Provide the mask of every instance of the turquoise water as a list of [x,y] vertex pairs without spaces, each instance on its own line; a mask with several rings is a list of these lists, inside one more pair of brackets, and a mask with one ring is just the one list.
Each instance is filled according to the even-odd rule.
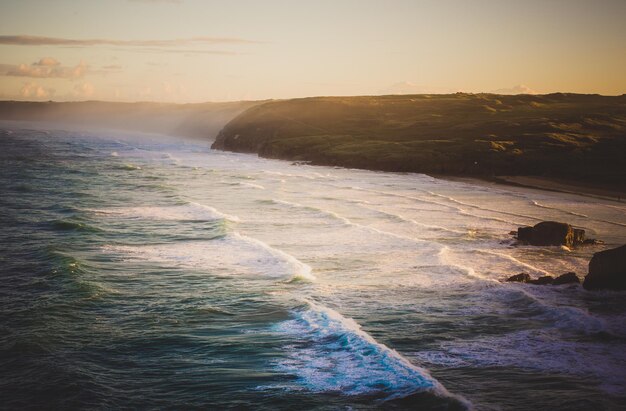
[[207,143],[106,131],[68,131],[4,122],[0,128],[0,214],[1,228],[0,392],[3,408],[418,409],[618,409],[626,398],[626,305],[623,293],[587,293],[579,286],[552,287],[501,283],[501,279],[524,270],[534,276],[574,271],[583,277],[590,256],[603,246],[576,249],[512,247],[508,233],[519,225],[550,219],[568,221],[611,246],[626,243],[626,204],[562,194],[440,180],[425,176],[305,166],[210,150]]

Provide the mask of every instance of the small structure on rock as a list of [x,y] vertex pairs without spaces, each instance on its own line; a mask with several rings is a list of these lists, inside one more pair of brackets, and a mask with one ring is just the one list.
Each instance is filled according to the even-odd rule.
[[589,272],[583,283],[583,287],[588,290],[606,289],[617,290],[626,290],[626,245],[617,248],[595,253],[589,264]]

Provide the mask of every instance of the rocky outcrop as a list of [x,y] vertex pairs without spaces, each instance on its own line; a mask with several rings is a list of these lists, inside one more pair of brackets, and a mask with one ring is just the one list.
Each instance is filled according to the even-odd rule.
[[507,282],[519,282],[526,283],[530,281],[531,279],[530,275],[526,273],[519,273],[521,274],[514,275],[506,279]]
[[552,285],[574,284],[579,284],[580,280],[577,275],[573,272],[569,272],[559,276],[553,280]]
[[617,248],[595,253],[589,264],[589,272],[583,283],[583,287],[588,290],[606,289],[617,290],[626,290],[626,245]]
[[538,285],[544,285],[553,284],[554,280],[554,277],[547,275],[545,276],[540,277],[537,279],[528,281],[528,283]]
[[543,276],[536,279],[532,279],[529,274],[525,273],[516,274],[506,279],[506,282],[517,282],[533,284],[538,285],[548,285],[579,284],[580,280],[574,272],[569,272],[559,276],[555,278],[549,275]]
[[547,221],[539,223],[532,227],[519,227],[517,234],[518,241],[532,245],[541,246],[556,246],[563,245],[569,247],[577,246],[584,243],[585,237],[585,231],[581,229],[576,229],[566,223],[551,221]]

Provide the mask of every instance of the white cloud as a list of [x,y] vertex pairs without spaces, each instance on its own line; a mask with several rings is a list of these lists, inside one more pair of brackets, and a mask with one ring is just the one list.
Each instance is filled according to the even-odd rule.
[[38,62],[32,64],[35,66],[59,66],[60,64],[57,60],[51,57],[43,57],[45,58],[41,58]]
[[51,98],[54,94],[56,90],[49,88],[45,88],[36,83],[32,82],[28,82],[23,84],[23,86],[20,91],[20,95],[22,98],[37,99],[47,99]]
[[7,76],[42,78],[58,78],[77,79],[83,77],[87,72],[89,68],[86,63],[82,61],[77,65],[73,67],[63,67],[56,59],[49,57],[45,57],[34,63],[30,64],[22,64],[16,65],[4,64],[0,64],[0,75]]
[[65,46],[80,47],[101,46],[105,45],[112,46],[153,47],[174,47],[196,45],[235,44],[240,44],[261,43],[257,41],[240,38],[226,37],[215,37],[199,36],[187,38],[170,39],[160,40],[156,39],[138,40],[133,40],[105,39],[101,38],[97,39],[73,39],[49,37],[22,35],[0,35],[0,44],[7,45],[30,46]]
[[84,98],[90,97],[94,95],[95,89],[95,88],[91,83],[87,82],[83,82],[76,84],[73,89],[73,93],[75,97]]
[[491,91],[490,93],[497,94],[507,95],[526,94],[538,94],[540,93],[524,85],[516,85],[516,86],[509,88],[503,88]]

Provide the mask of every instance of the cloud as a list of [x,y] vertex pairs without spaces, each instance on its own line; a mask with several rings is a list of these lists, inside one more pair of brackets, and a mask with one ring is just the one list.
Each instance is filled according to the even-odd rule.
[[95,88],[91,83],[87,82],[83,82],[76,84],[73,89],[73,95],[76,97],[84,98],[93,96],[94,92],[95,92]]
[[75,79],[83,77],[88,72],[88,66],[82,61],[77,65],[73,67],[63,67],[56,59],[49,57],[45,57],[36,62],[29,65],[27,64],[12,65],[8,64],[0,64],[0,76],[30,77],[37,78],[60,78]]
[[110,70],[121,70],[123,67],[120,65],[106,65],[101,67],[103,68],[101,69]]
[[38,62],[34,63],[33,64],[33,65],[40,66],[57,66],[61,64],[55,59],[51,57],[43,57],[45,58],[41,58]]
[[24,98],[37,99],[47,99],[51,98],[54,94],[56,90],[49,88],[45,88],[33,82],[28,82],[23,85],[20,91],[20,96]]
[[156,40],[128,40],[106,39],[73,39],[50,37],[22,35],[2,35],[0,38],[0,45],[37,46],[70,46],[79,47],[100,46],[104,45],[113,46],[152,47],[175,47],[195,45],[236,44],[241,44],[260,43],[260,42],[246,39],[225,37],[196,37],[176,39]]
[[221,50],[212,50],[190,49],[162,48],[158,48],[147,47],[143,48],[116,48],[117,51],[136,53],[148,53],[159,54],[163,53],[172,54],[196,54],[219,55],[238,55],[243,54],[237,52]]
[[524,85],[516,85],[516,86],[509,88],[503,88],[491,91],[490,93],[497,94],[507,95],[526,94],[538,94],[540,93]]

